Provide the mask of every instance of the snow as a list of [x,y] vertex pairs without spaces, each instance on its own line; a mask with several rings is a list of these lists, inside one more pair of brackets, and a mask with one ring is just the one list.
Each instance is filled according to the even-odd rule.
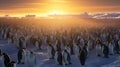
[[[56,64],[55,61],[55,60],[48,59],[46,50],[44,47],[43,51],[39,52],[40,51],[35,51],[36,48],[29,47],[28,50],[34,50],[37,58],[37,63],[35,67],[120,67],[120,56],[116,54],[117,55],[112,55],[108,58],[98,57],[95,55],[95,51],[91,51],[88,55],[86,62],[87,63],[83,66],[81,66],[81,65],[78,58],[76,58],[73,54],[71,57],[72,59],[71,60],[72,64],[64,66]],[[10,57],[10,59],[17,62],[17,54],[18,50],[14,44],[8,44],[7,41],[8,40],[4,40],[0,39],[0,47],[2,50],[2,51],[7,53]],[[27,67],[27,64],[17,64],[17,67]],[[1,67],[1,64],[0,66]]]

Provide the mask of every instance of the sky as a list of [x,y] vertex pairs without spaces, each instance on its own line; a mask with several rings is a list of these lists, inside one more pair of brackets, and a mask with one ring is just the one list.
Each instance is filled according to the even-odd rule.
[[0,15],[4,15],[7,14],[15,16],[20,16],[30,14],[40,15],[55,14],[78,14],[86,12],[91,13],[107,12],[120,12],[120,0],[0,0]]

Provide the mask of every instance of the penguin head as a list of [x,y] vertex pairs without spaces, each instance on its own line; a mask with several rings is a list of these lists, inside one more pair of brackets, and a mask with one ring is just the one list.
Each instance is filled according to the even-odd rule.
[[50,42],[49,44],[48,42],[48,46],[51,46]]
[[34,54],[33,51],[30,51],[30,54]]
[[6,55],[6,53],[3,53],[3,55]]
[[64,52],[67,52],[66,48],[65,50],[64,48]]

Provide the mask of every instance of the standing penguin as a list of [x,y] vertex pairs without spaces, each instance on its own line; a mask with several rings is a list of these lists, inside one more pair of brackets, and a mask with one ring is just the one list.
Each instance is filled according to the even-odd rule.
[[69,54],[70,56],[71,52],[70,45],[67,45],[65,48],[66,50]]
[[114,46],[111,41],[109,44],[109,54],[112,55],[114,54]]
[[61,51],[57,50],[55,54],[55,60],[57,64],[62,65],[62,55]]
[[79,45],[80,44],[75,44],[74,52],[76,57],[80,57],[79,56],[81,49]]
[[81,65],[85,65],[86,56],[85,51],[83,48],[80,53],[80,54],[79,58]]
[[38,40],[35,41],[35,45],[37,49],[38,51],[39,49],[39,44]]
[[25,62],[25,54],[26,56],[24,49],[19,49],[17,56],[18,58],[18,64],[21,64],[19,63],[24,64]]
[[100,43],[101,42],[97,42],[96,48],[95,46],[97,56],[102,56],[102,47]]
[[62,54],[63,58],[63,64],[68,65],[66,64],[71,64],[71,59],[70,55],[67,51],[66,49],[65,49]]
[[87,45],[85,45],[84,44],[83,49],[85,51],[85,55],[87,58],[88,54]]
[[18,48],[21,49],[23,48],[23,37],[20,37],[19,40],[19,44]]
[[24,38],[23,43],[23,48],[26,49],[27,47],[27,42]]
[[5,67],[8,67],[9,62],[10,64],[10,59],[8,55],[5,53],[3,53],[4,59],[4,63]]
[[28,67],[35,67],[36,63],[36,57],[34,53],[32,52],[31,51],[28,57],[28,61],[27,59],[28,63]]
[[38,50],[42,50],[41,47],[42,41],[41,40],[37,40],[35,41],[35,45],[37,49]]
[[118,40],[114,41],[115,42],[115,46],[114,49],[116,54],[119,54],[119,47]]
[[103,53],[105,58],[110,58],[108,57],[109,53],[109,49],[108,46],[104,45],[103,46]]
[[1,49],[0,50],[0,66],[3,67],[4,67],[4,57],[3,57]]
[[48,54],[50,59],[53,59],[55,54],[55,52],[54,48],[50,43],[47,48]]

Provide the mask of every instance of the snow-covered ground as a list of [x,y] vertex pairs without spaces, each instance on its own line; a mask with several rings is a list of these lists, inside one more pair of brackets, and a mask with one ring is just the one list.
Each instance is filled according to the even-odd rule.
[[[77,58],[74,56],[70,57],[72,58],[72,64],[71,64],[64,67],[120,67],[120,56],[119,55],[115,55],[108,57],[110,58],[96,57],[94,50],[93,52],[92,50],[89,54],[88,58],[87,56],[86,64],[83,66],[81,66],[80,62],[79,62],[78,58]],[[35,51],[37,58],[37,65],[34,67],[62,67],[64,66],[58,65],[56,64],[54,60],[49,60],[47,56],[46,50],[44,49],[45,50],[41,52]],[[17,62],[17,54],[18,50],[14,44],[9,44],[8,45],[7,40],[4,40],[0,39],[0,48],[1,48],[3,52],[5,52],[9,55],[11,60],[13,60]],[[17,67],[27,67],[27,64],[17,64]],[[29,48],[29,50],[35,50],[35,48]],[[0,66],[1,67],[1,64]]]

